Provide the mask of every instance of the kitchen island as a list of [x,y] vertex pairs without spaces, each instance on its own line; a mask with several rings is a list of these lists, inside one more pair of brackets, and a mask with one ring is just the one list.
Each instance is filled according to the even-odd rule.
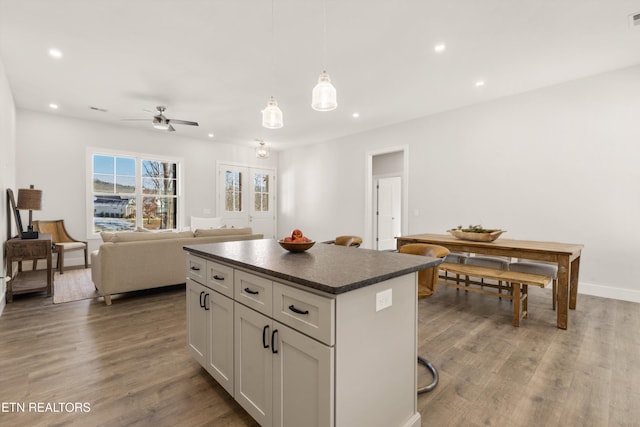
[[187,347],[192,355],[261,426],[390,426],[420,427],[421,419],[417,407],[417,271],[439,265],[441,259],[320,244],[303,253],[290,253],[281,248],[275,240],[252,240],[187,246]]

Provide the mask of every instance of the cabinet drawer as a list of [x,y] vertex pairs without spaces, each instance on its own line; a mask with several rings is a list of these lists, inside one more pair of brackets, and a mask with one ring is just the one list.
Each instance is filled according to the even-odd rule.
[[207,284],[206,283],[206,260],[189,254],[187,257],[187,274],[189,278],[203,285]]
[[206,285],[211,288],[230,298],[234,298],[234,272],[233,268],[211,261],[206,261]]
[[334,345],[335,337],[334,321],[335,317],[335,300],[307,292],[275,282],[273,286],[273,318],[293,328],[330,346]]
[[234,273],[234,299],[243,304],[268,316],[272,316],[272,302],[273,282],[270,280],[241,271],[236,270]]

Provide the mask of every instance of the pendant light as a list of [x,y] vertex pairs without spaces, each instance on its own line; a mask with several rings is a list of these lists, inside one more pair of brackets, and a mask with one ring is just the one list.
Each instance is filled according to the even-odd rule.
[[262,112],[262,126],[269,129],[278,129],[283,127],[283,114],[278,106],[277,102],[273,96],[271,96],[268,102],[267,106]]
[[[337,96],[335,87],[331,83],[330,78],[325,69],[319,76],[317,85],[313,88],[312,95],[312,101],[311,105],[314,110],[319,111],[331,111],[337,108]],[[323,62],[326,61],[326,0],[323,3],[324,26],[323,43]]]
[[255,140],[259,142],[258,148],[257,146],[256,148],[256,156],[257,158],[264,159],[269,158],[270,154],[270,148],[266,145],[264,141],[260,140]]
[[[278,129],[283,127],[283,114],[278,105],[273,95],[271,96],[266,107],[262,112],[262,126],[269,129]],[[274,32],[275,34],[274,25],[274,0],[272,0],[271,28],[272,32],[272,50],[273,85],[275,88],[275,41]]]

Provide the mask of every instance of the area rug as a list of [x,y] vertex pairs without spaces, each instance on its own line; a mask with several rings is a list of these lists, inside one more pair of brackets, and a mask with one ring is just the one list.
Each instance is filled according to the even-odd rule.
[[97,298],[99,295],[95,288],[91,279],[91,269],[65,269],[64,274],[55,273],[54,278],[54,292],[53,303],[56,304],[82,300],[87,299]]

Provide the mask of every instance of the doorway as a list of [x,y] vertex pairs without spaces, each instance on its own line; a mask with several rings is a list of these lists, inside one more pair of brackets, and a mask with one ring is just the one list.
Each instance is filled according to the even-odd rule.
[[276,192],[276,171],[273,169],[257,168],[240,165],[219,163],[217,169],[217,216],[221,218],[226,225],[236,227],[251,227],[253,232],[257,234],[263,234],[265,238],[275,238],[276,226],[276,212],[275,208]]
[[396,246],[396,237],[407,234],[407,214],[408,210],[407,199],[407,180],[408,146],[392,147],[374,152],[370,152],[366,154],[367,168],[365,202],[365,232],[363,246],[369,248],[379,250],[394,250]]

